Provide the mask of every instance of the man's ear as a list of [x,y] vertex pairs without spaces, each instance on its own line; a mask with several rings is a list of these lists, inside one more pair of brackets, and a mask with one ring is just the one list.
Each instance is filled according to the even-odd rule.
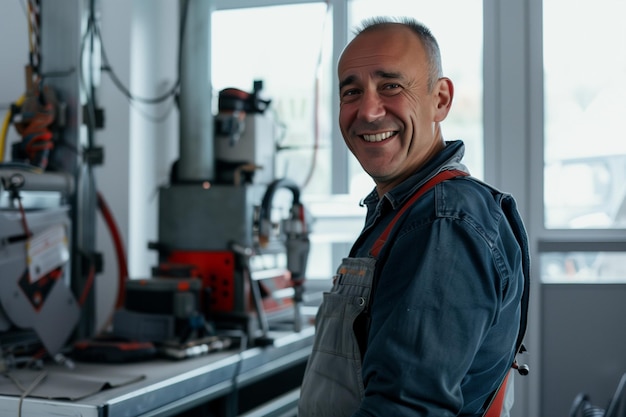
[[441,122],[446,118],[452,104],[454,93],[454,86],[451,80],[447,77],[443,77],[438,79],[434,87],[433,92],[435,99],[436,106],[435,115],[435,122]]

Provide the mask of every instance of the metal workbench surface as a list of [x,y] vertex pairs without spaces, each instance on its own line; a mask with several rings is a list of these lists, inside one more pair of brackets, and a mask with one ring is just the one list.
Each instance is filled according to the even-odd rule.
[[[311,351],[314,331],[313,327],[307,327],[298,332],[270,332],[274,342],[270,346],[250,348],[242,351],[233,350],[210,353],[199,357],[180,360],[159,359],[127,364],[98,364],[77,362],[74,371],[76,375],[96,377],[100,374],[125,376],[134,380],[120,386],[104,389],[94,394],[74,401],[54,400],[26,396],[21,402],[18,396],[0,396],[0,416],[47,417],[51,416],[84,417],[158,417],[173,416],[196,405],[206,403],[217,398],[224,397],[245,386],[260,381],[296,364],[305,363]],[[46,365],[52,373],[60,365]]]

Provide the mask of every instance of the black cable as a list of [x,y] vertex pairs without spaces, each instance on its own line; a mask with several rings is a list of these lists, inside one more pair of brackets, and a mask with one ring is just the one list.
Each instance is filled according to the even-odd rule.
[[95,142],[96,116],[96,88],[94,84],[94,77],[93,58],[95,54],[94,41],[95,43],[95,35],[97,28],[95,17],[95,0],[90,0],[89,13],[87,31],[89,35],[89,86],[87,101],[87,105],[89,118],[88,123],[87,136],[88,148],[92,148]]
[[[134,95],[124,86],[115,73],[113,69],[109,66],[103,66],[102,70],[108,73],[111,79],[114,84],[122,94],[126,96],[129,100],[134,101],[140,102],[148,104],[157,104],[162,102],[174,96],[178,90],[180,82],[177,80],[175,84],[165,93],[163,95],[152,98],[147,98],[141,97]],[[106,60],[105,55],[104,49],[102,47],[103,59]]]
[[187,13],[189,6],[189,1],[185,1],[185,6],[182,11],[179,33],[179,39],[177,65],[177,79],[173,86],[165,93],[159,96],[151,98],[140,97],[133,94],[130,91],[120,80],[110,63],[106,52],[100,31],[96,26],[95,29],[95,33],[99,40],[100,40],[103,65],[101,69],[107,73],[118,90],[130,100],[150,104],[156,104],[164,101],[176,95],[180,86],[180,77],[182,61],[182,42],[186,27]]
[[260,210],[260,219],[264,219],[269,220],[271,216],[271,206],[275,192],[280,188],[287,188],[293,193],[293,204],[296,205],[300,203],[300,190],[297,184],[288,178],[282,178],[273,181],[267,188],[262,199]]
[[144,118],[150,121],[155,124],[164,122],[169,116],[172,112],[176,106],[175,100],[172,100],[168,107],[164,110],[162,114],[156,115],[151,115],[146,112],[139,107],[137,102],[134,102],[133,100],[127,99],[131,107]]

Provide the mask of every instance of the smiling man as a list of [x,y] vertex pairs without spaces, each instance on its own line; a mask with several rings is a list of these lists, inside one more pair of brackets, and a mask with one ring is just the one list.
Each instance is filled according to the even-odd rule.
[[346,144],[375,183],[375,188],[364,200],[368,210],[363,231],[337,270],[331,290],[325,294],[316,319],[316,337],[302,385],[298,417],[321,416],[483,416],[513,364],[526,327],[529,255],[526,232],[512,197],[472,177],[461,162],[464,151],[463,141],[444,141],[441,125],[451,108],[454,92],[452,81],[443,76],[438,44],[428,28],[413,19],[376,18],[366,21],[343,52],[337,66],[340,91],[339,125]]
[[[418,36],[404,25],[394,24],[378,27],[372,27],[358,35],[344,51],[338,66],[338,73],[340,81],[340,127],[347,145],[369,175],[375,180],[379,196],[390,190],[416,171],[422,165],[445,147],[439,123],[447,116],[453,97],[453,86],[450,80],[441,76],[441,67],[437,49],[431,48],[434,55],[432,61]],[[424,34],[426,29],[419,28]]]

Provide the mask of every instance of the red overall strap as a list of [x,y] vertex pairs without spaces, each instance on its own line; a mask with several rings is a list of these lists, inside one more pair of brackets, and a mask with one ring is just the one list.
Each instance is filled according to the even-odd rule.
[[373,257],[377,258],[391,231],[396,222],[398,221],[401,216],[413,203],[426,192],[437,184],[446,180],[449,179],[460,176],[466,176],[470,174],[460,170],[448,170],[440,172],[428,181],[421,187],[417,191],[401,208],[374,244],[370,252]]
[[503,408],[506,389],[507,384],[510,373],[510,370],[506,375],[504,379],[498,389],[495,396],[489,406],[484,415],[484,417],[500,417]]

